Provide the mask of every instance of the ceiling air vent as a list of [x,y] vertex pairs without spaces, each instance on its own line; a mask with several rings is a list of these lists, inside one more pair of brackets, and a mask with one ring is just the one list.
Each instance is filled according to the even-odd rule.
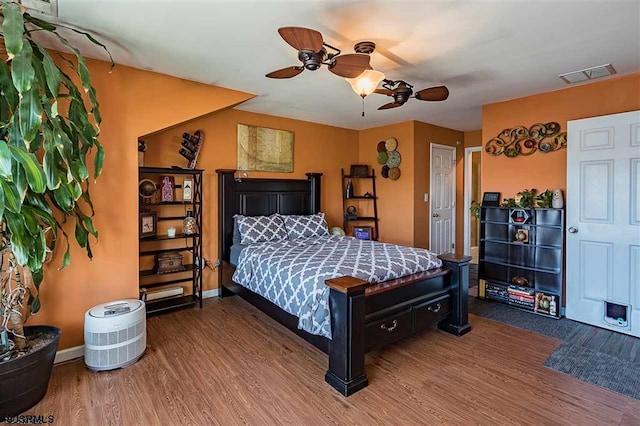
[[35,10],[44,14],[57,17],[58,15],[58,0],[20,0],[19,2],[25,7],[31,10]]
[[616,74],[615,70],[610,63],[586,69],[567,73],[559,75],[560,78],[568,84],[571,84]]

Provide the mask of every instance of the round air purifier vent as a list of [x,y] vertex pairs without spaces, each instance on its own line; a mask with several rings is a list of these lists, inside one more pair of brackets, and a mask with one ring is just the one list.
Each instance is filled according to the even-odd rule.
[[146,311],[144,302],[134,299],[126,299],[99,305],[87,311],[85,315],[84,335],[85,339],[85,363],[89,369],[95,371],[110,370],[128,366],[136,362],[142,355],[146,348]]

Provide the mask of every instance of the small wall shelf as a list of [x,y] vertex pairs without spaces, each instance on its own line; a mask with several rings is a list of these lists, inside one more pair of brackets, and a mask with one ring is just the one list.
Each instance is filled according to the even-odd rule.
[[[379,236],[376,187],[375,174],[375,170],[371,169],[371,175],[363,176],[346,175],[341,168],[342,184],[343,216],[343,228],[347,234],[350,234],[354,226],[370,225],[372,229],[371,239],[377,240]],[[352,200],[355,201],[352,206],[356,207],[356,212],[365,207],[368,211],[373,210],[373,216],[362,216],[357,214],[354,216],[348,214],[347,210]],[[349,181],[355,189],[354,194],[347,197],[347,187]],[[364,192],[369,192],[370,196],[365,196]],[[367,207],[365,202],[370,203]],[[370,184],[365,183],[370,180]]]

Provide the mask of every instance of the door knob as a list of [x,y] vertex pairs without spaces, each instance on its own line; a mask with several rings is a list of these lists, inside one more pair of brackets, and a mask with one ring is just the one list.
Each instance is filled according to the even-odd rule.
[[439,217],[439,214],[436,213],[431,216],[435,218]]
[[569,227],[568,231],[573,234],[578,233],[578,228],[571,226],[573,227]]

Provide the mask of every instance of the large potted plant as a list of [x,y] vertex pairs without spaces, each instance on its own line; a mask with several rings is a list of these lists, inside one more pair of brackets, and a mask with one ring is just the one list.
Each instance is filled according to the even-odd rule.
[[[44,278],[43,267],[55,250],[62,248],[61,269],[70,264],[70,240],[75,240],[92,257],[90,236],[98,237],[92,218],[94,213],[89,191],[92,167],[94,180],[100,175],[105,152],[97,139],[101,120],[96,94],[84,59],[76,48],[58,32],[61,25],[52,24],[30,15],[19,4],[2,2],[0,6],[1,40],[4,48],[0,68],[0,349],[0,419],[19,414],[37,403],[46,392],[60,331],[53,327],[23,327],[27,317],[40,309],[38,290]],[[50,52],[31,37],[42,33],[53,35],[71,54],[72,60],[63,56],[54,60]],[[71,28],[97,45],[105,47],[88,34]]]

